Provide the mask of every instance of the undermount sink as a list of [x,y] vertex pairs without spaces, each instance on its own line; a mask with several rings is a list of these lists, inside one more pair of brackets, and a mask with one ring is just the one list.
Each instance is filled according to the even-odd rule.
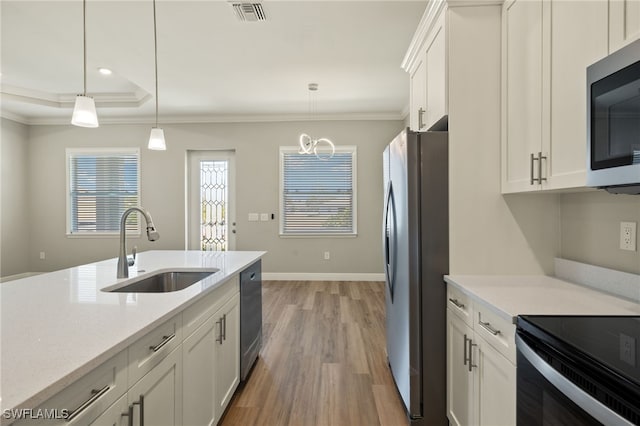
[[178,291],[186,288],[202,280],[218,271],[219,270],[209,270],[207,271],[175,271],[161,272],[156,274],[133,282],[122,286],[113,287],[108,287],[102,290],[108,292],[141,293],[162,293]]

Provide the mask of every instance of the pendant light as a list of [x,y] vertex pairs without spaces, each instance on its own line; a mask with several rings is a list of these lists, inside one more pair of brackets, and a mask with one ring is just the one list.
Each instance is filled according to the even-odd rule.
[[[335,146],[331,140],[324,138],[315,139],[303,132],[299,137],[299,154],[315,154],[318,159],[323,160],[329,160],[335,153]],[[309,114],[312,116],[315,112],[316,108],[315,93],[318,89],[318,83],[309,83],[308,87],[309,93]],[[326,145],[325,149],[320,149],[319,148],[322,144]],[[329,153],[325,152],[326,148],[330,151]]]
[[77,95],[72,116],[71,124],[82,127],[95,128],[99,126],[94,99],[86,95],[86,22],[86,0],[83,0],[83,95]]
[[153,12],[154,34],[154,47],[155,69],[155,125],[151,130],[148,145],[148,149],[153,150],[166,150],[166,146],[163,129],[158,127],[158,76],[157,53],[157,33],[156,10],[156,0],[153,0]]

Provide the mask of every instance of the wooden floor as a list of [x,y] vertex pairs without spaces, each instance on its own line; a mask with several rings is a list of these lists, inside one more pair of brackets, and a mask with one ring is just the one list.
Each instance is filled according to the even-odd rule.
[[322,282],[264,281],[263,286],[263,347],[258,360],[245,386],[239,389],[221,423],[222,426],[246,425],[339,426],[408,425],[386,361],[384,313],[384,284],[379,282]]

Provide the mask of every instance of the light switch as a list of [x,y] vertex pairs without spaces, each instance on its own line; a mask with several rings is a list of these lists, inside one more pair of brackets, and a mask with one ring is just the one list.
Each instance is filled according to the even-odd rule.
[[259,219],[259,214],[257,213],[249,213],[248,216],[248,221],[258,221]]
[[269,219],[269,214],[267,213],[261,213],[260,216],[260,220],[263,221],[268,221]]

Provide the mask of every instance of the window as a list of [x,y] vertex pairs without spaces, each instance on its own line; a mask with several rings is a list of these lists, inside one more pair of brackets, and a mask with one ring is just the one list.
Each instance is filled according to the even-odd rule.
[[[67,234],[76,235],[94,235],[119,233],[122,213],[128,208],[139,206],[139,149],[105,149],[67,149]],[[138,214],[129,215],[126,226],[129,232],[140,233]]]
[[356,146],[343,146],[337,148],[334,156],[328,160],[320,160],[314,155],[298,153],[298,147],[280,147],[280,192],[281,196],[280,211],[280,234],[285,236],[334,235],[356,235]]

